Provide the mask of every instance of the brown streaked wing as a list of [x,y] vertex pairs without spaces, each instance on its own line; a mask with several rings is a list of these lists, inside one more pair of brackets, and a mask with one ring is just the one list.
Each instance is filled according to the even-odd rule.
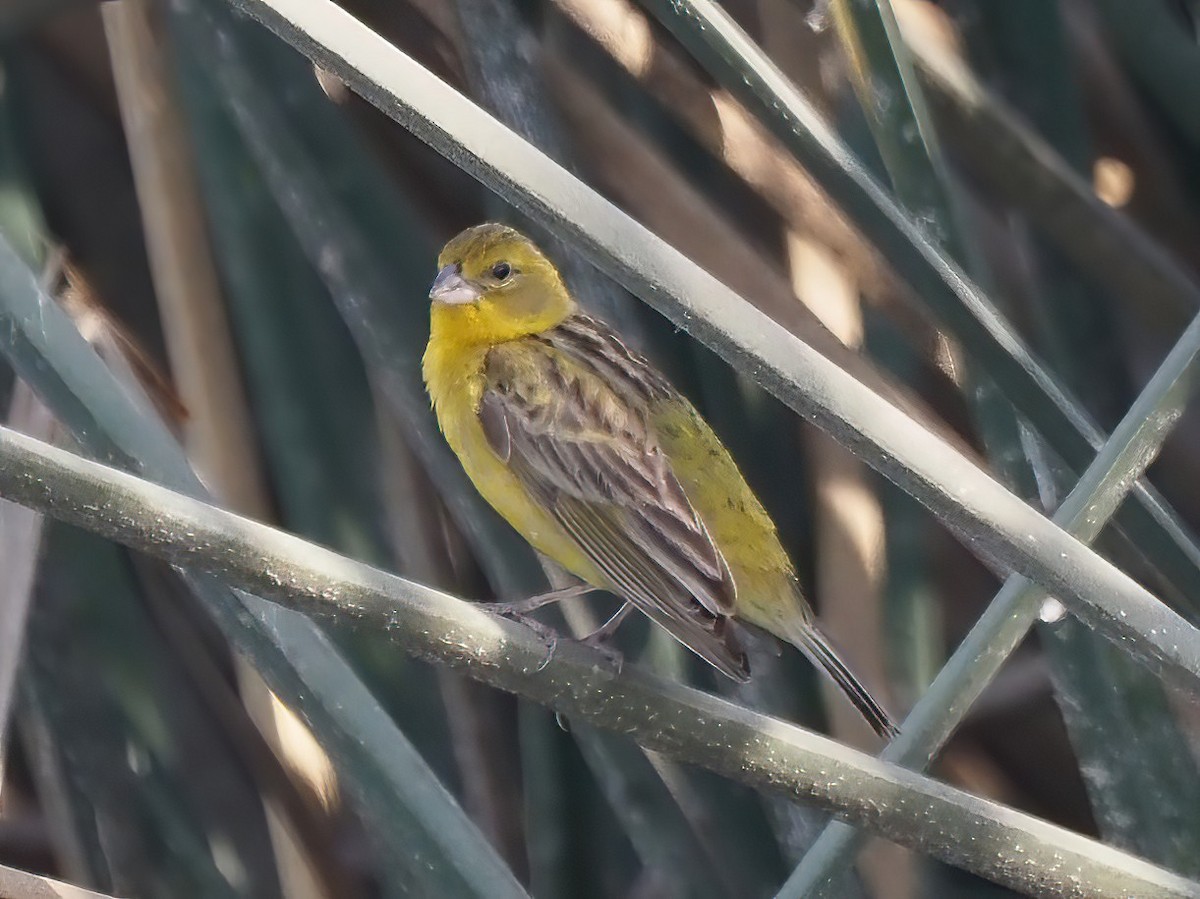
[[746,658],[729,627],[730,619],[724,615],[712,615],[698,603],[676,582],[669,580],[661,569],[656,570],[648,556],[608,517],[594,505],[564,496],[556,504],[555,517],[609,579],[618,593],[637,607],[681,642],[731,679],[744,682],[750,678]]
[[671,398],[676,395],[674,389],[663,375],[642,356],[629,348],[607,324],[582,313],[575,313],[554,328],[540,336],[543,341],[567,354],[605,379],[609,386],[627,398],[642,401]]
[[645,401],[671,389],[660,375],[590,318],[582,326],[564,331],[559,327],[539,337],[492,349],[485,364],[486,384],[480,408],[481,423],[494,449],[619,592],[692,649],[732,678],[746,678],[745,662],[724,623],[737,597],[729,569],[692,506],[646,422]]
[[[642,416],[638,421],[637,433],[629,435],[640,448],[651,448],[643,462],[657,499],[656,503],[639,508],[640,516],[630,525],[639,529],[644,542],[652,543],[656,537],[664,537],[672,541],[675,552],[663,558],[663,563],[674,570],[677,577],[688,581],[691,568],[699,569],[705,576],[726,582],[728,602],[715,606],[705,605],[713,612],[730,612],[734,606],[735,592],[726,564],[670,467],[669,459],[660,451]],[[642,409],[650,402],[668,400],[677,396],[672,386],[643,356],[628,348],[606,323],[577,312],[555,328],[541,335],[541,340],[598,376],[620,401],[629,408]],[[636,503],[642,498],[634,495],[626,499]]]

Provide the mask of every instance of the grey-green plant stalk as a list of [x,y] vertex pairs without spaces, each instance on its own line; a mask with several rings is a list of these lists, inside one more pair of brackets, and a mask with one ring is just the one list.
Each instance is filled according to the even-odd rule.
[[[1032,354],[984,293],[923,232],[921,225],[910,219],[822,119],[803,96],[714,0],[642,0],[727,90],[743,101],[793,154],[946,327],[972,353],[1013,404],[1075,472],[1083,472],[1103,443],[1103,433]],[[1134,487],[1132,502],[1122,510],[1117,520],[1142,546],[1166,578],[1188,598],[1190,612],[1200,617],[1200,548],[1174,512],[1151,487],[1142,482]]]
[[[1053,520],[1085,541],[1093,541],[1128,494],[1133,474],[1144,472],[1178,420],[1200,378],[1200,318],[1195,319],[1112,434],[1111,438],[1057,511]],[[1022,640],[1034,622],[1047,591],[1018,575],[1008,580],[902,724],[900,736],[887,747],[880,757],[909,767],[924,768],[933,759],[1013,649]],[[818,838],[779,895],[793,897],[812,895],[850,862],[860,841],[853,826],[834,821]]]
[[227,586],[285,602],[297,610],[345,625],[355,624],[387,632],[404,652],[453,666],[469,676],[638,740],[644,746],[746,783],[819,805],[898,842],[1032,895],[1084,897],[1125,893],[1142,897],[1200,897],[1199,884],[1087,838],[850,749],[834,741],[632,667],[619,674],[602,654],[567,640],[549,646],[529,628],[493,616],[454,597],[389,574],[277,530],[0,427],[0,495],[188,569],[209,572]]
[[[899,35],[888,0],[833,0],[833,14],[855,76],[855,85],[900,199],[954,256],[969,260],[969,268],[988,274],[954,206],[953,182],[945,169],[920,88]],[[916,719],[886,751],[902,763],[927,765],[1033,623],[1045,594],[1025,582],[1016,594],[1008,584],[994,601],[1001,608],[984,616],[936,679],[938,703],[922,702],[911,717]],[[1091,504],[1089,520],[1080,527],[1078,512],[1060,522],[1087,542],[1093,540],[1157,452],[1186,403],[1194,375],[1200,319],[1185,334],[1143,396],[1087,472],[1102,476],[1100,497],[1073,493],[1076,510],[1081,496]],[[860,843],[845,824],[829,825],[780,892],[785,897],[836,895],[836,876],[853,862],[853,851]],[[1037,495],[1029,461],[1023,455],[1010,406],[995,403],[994,391],[968,390],[990,453],[1015,489],[1026,489],[1036,503]],[[928,753],[910,762],[903,760],[917,752],[910,748],[937,731],[937,741],[923,747]],[[1075,701],[1082,683],[1058,683]],[[1074,638],[1080,644],[1095,637],[1083,629]],[[1138,828],[1138,815],[1126,812],[1130,828]],[[1178,843],[1189,845],[1184,827]],[[1150,678],[1148,673],[1134,668],[1133,674]],[[1104,722],[1102,707],[1093,711]],[[978,372],[968,367],[968,380]],[[1098,469],[1105,458],[1111,466]],[[1102,503],[1109,515],[1099,515]],[[936,728],[927,716],[936,715]],[[1165,816],[1155,811],[1155,821]]]
[[946,142],[961,149],[955,158],[1006,201],[1026,213],[1030,223],[1076,264],[1080,273],[1111,295],[1152,299],[1166,308],[1192,313],[1200,309],[1200,286],[1168,251],[1132,219],[1101,201],[1091,184],[1069,167],[1051,146],[998,97],[981,84],[962,61],[906,33],[905,38],[913,50],[930,109]]
[[54,897],[54,899],[112,899],[112,897],[67,883],[5,866],[0,866],[0,895],[31,897]]

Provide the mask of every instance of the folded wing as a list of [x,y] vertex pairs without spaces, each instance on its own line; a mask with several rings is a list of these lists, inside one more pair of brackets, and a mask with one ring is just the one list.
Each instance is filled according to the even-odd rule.
[[648,423],[648,405],[673,396],[665,380],[602,325],[581,315],[540,337],[495,348],[489,353],[479,416],[491,446],[609,582],[608,586],[725,674],[740,681],[749,678],[744,654],[737,645],[730,619],[737,593],[729,568],[681,486]]

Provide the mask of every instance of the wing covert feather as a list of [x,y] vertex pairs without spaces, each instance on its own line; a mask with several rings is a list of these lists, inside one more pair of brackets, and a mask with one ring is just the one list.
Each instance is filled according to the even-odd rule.
[[611,583],[611,587],[727,675],[743,681],[749,674],[727,620],[737,598],[731,572],[675,475],[648,422],[648,403],[673,397],[670,386],[644,360],[630,352],[601,324],[578,314],[560,326],[538,337],[491,349],[485,367],[486,382],[480,407],[481,424],[492,448]]

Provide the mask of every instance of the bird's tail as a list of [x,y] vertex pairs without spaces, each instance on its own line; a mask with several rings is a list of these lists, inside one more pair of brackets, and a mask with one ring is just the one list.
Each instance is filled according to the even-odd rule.
[[792,641],[811,662],[825,673],[839,688],[877,734],[886,741],[898,736],[899,730],[888,714],[840,658],[827,639],[814,625],[808,623],[798,629]]

